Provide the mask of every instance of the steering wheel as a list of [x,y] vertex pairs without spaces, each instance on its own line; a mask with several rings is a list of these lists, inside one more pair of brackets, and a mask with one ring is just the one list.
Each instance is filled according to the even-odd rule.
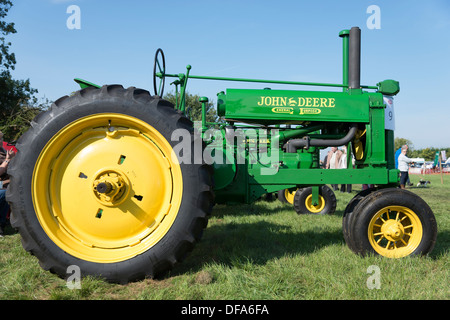
[[[165,81],[165,60],[163,51],[159,48],[156,52],[154,60],[153,79],[153,83],[154,91],[155,95],[162,97],[164,89]],[[159,80],[156,79],[159,78]]]

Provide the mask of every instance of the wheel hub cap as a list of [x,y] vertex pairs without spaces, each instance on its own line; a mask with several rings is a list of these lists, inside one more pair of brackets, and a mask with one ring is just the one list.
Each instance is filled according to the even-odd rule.
[[310,212],[315,214],[321,212],[325,207],[325,201],[322,195],[319,195],[319,202],[318,204],[314,204],[312,200],[312,193],[310,196],[309,194],[305,201],[305,205],[306,207]]
[[403,238],[404,234],[404,229],[402,224],[397,221],[390,219],[383,224],[381,230],[386,238],[391,241],[397,241]]
[[129,181],[125,174],[121,173],[116,170],[102,170],[97,176],[94,180],[93,185],[93,190],[94,194],[98,201],[104,205],[109,206],[114,206],[122,203],[128,194],[129,188]]

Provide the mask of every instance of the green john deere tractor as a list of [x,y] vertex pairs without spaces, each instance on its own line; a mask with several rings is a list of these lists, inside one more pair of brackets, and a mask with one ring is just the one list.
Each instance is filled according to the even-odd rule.
[[[98,85],[76,78],[82,89],[71,95],[60,98],[50,108],[35,118],[30,129],[17,143],[18,154],[12,161],[9,171],[11,178],[7,198],[12,207],[11,223],[20,233],[24,248],[37,257],[42,267],[64,278],[69,266],[79,266],[82,275],[100,276],[112,282],[124,283],[163,273],[184,259],[201,237],[215,203],[252,203],[265,194],[282,191],[287,195],[298,213],[333,213],[337,201],[327,184],[371,184],[377,186],[357,194],[346,207],[343,219],[343,235],[350,249],[360,255],[372,253],[391,258],[429,253],[434,246],[437,230],[434,216],[428,205],[415,194],[398,188],[399,173],[394,164],[392,97],[399,92],[399,83],[393,80],[382,81],[373,86],[360,85],[360,28],[354,27],[339,33],[343,43],[343,83],[339,84],[211,77],[190,75],[190,65],[185,73],[171,74],[166,72],[164,55],[161,49],[156,52],[153,75],[154,95],[145,90],[132,87],[126,89],[119,85]],[[217,110],[224,122],[210,123],[206,121],[206,98],[201,98],[203,118],[195,127],[187,116],[185,97],[187,84],[190,79],[219,80],[321,87],[329,90],[318,91],[255,89],[227,89],[217,94]],[[334,146],[347,146],[355,158],[355,167],[349,160],[347,169],[325,170],[320,167],[320,150]],[[175,105],[163,99],[165,81],[173,77],[177,100]]]

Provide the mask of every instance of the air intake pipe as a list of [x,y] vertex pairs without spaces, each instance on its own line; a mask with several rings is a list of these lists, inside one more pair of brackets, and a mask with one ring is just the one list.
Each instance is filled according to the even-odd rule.
[[360,64],[361,42],[361,30],[357,27],[352,27],[349,33],[349,47],[348,70],[348,79],[349,89],[360,89]]
[[289,140],[286,146],[286,151],[289,153],[296,153],[298,149],[303,148],[307,149],[310,147],[336,147],[348,144],[354,137],[359,126],[355,123],[350,126],[349,132],[341,139],[315,139],[311,140],[309,136],[305,136],[304,138],[300,139],[295,139]]

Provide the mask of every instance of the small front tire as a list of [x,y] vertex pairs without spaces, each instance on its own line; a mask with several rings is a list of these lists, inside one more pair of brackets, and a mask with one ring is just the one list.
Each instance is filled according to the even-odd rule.
[[355,216],[350,222],[349,230],[353,245],[352,251],[364,256],[371,253],[390,258],[400,258],[413,255],[425,255],[431,252],[435,244],[437,233],[437,225],[434,215],[432,211],[425,201],[415,194],[406,190],[392,188],[374,192],[367,196],[363,203],[358,204],[354,212]]
[[312,203],[312,187],[302,188],[304,189],[298,189],[295,195],[293,205],[294,203],[294,208],[297,214],[318,214],[316,215],[333,214],[336,209],[336,198],[334,193],[328,186],[324,185],[319,188],[319,203],[316,205]]

